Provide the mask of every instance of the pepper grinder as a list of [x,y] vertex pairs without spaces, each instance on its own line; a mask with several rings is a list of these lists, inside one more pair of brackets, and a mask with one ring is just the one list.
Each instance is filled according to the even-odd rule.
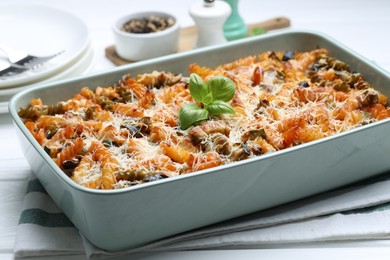
[[191,7],[189,11],[190,16],[194,19],[197,27],[197,39],[194,48],[198,48],[208,46],[215,45],[227,42],[224,35],[223,26],[226,20],[231,13],[231,9],[230,5],[223,1],[205,0],[204,1],[195,3]]
[[226,2],[231,6],[232,11],[230,15],[224,25],[224,34],[227,40],[229,41],[246,37],[248,33],[248,28],[242,17],[240,15],[238,9],[238,4],[239,0],[223,0]]

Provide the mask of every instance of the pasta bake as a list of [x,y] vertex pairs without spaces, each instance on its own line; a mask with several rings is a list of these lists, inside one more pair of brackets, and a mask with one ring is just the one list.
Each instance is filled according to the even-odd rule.
[[276,52],[270,51],[244,58],[212,68],[204,67],[198,64],[189,65],[189,73],[197,75],[207,82],[216,76],[223,76],[233,81],[236,88],[234,95],[229,102],[235,113],[211,115],[185,129],[181,128],[178,118],[179,111],[186,104],[193,102],[203,106],[191,96],[189,78],[168,72],[158,71],[137,75],[124,75],[117,83],[107,87],[93,86],[84,87],[71,98],[53,105],[47,105],[38,97],[33,99],[28,107],[20,108],[19,115],[31,133],[47,153],[70,178],[80,185],[95,189],[118,189],[194,172],[274,152],[322,138],[390,117],[387,97],[371,86],[360,73],[352,72],[347,64],[330,56],[326,49],[317,49],[307,52],[280,51]]

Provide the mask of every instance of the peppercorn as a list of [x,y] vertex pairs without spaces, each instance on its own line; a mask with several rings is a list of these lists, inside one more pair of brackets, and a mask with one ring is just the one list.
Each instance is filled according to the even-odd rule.
[[122,26],[121,30],[125,32],[132,33],[140,34],[147,33],[151,33],[161,31],[166,29],[172,26],[175,22],[174,18],[168,17],[162,17],[154,15],[149,16],[141,18],[136,18],[132,19],[127,22]]

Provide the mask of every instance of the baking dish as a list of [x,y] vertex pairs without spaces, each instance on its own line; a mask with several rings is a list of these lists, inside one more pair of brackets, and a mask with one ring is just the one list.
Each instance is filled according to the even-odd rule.
[[92,190],[79,186],[60,170],[30,134],[17,114],[20,107],[26,106],[33,97],[40,97],[48,104],[69,98],[83,87],[107,86],[113,84],[126,73],[134,75],[155,70],[186,74],[189,63],[195,63],[211,67],[243,57],[260,53],[269,50],[283,50],[306,51],[319,47],[328,49],[331,55],[348,63],[353,70],[361,72],[367,80],[386,96],[390,96],[390,76],[383,70],[341,44],[320,33],[288,30],[233,42],[220,46],[206,48],[145,61],[98,73],[49,84],[41,85],[24,91],[14,96],[9,105],[9,110],[15,123],[20,142],[32,169],[52,198],[87,239],[96,246],[111,251],[133,248],[168,236],[243,215],[315,194],[385,172],[390,169],[388,154],[390,150],[390,139],[386,134],[390,129],[389,120],[384,120],[339,134],[277,152],[190,174],[117,190]]

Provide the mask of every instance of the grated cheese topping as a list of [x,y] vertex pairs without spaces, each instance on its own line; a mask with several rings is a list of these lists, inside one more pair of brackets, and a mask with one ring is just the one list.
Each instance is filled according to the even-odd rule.
[[[214,68],[206,68],[192,63],[189,67],[189,72],[198,74],[206,81],[217,74],[231,78],[236,85],[236,94],[230,102],[236,114],[225,114],[211,117],[183,131],[178,124],[178,114],[182,106],[188,102],[194,102],[189,91],[189,78],[165,72],[154,72],[133,77],[126,75],[113,86],[99,87],[94,91],[86,87],[69,100],[60,102],[54,106],[44,105],[40,99],[33,99],[29,107],[20,109],[19,114],[32,134],[58,165],[76,182],[85,187],[101,189],[117,189],[193,172],[281,150],[342,132],[389,117],[390,113],[386,97],[367,83],[361,74],[351,72],[348,65],[330,56],[325,48],[306,52],[294,52],[294,59],[282,52],[267,52],[237,60]],[[83,139],[80,147],[78,138]]]

